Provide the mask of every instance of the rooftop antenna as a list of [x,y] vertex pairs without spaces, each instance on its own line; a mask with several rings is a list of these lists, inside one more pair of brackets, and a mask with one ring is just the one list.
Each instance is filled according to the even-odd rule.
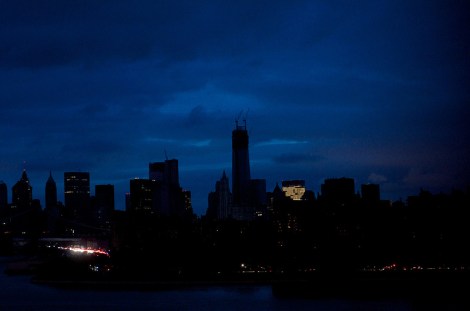
[[167,152],[166,149],[164,151],[165,159],[168,160]]
[[238,130],[238,123],[243,113],[243,109],[242,111],[240,111],[235,121],[236,122],[236,126]]
[[243,118],[245,128],[246,130],[246,121],[248,116],[249,108],[248,108],[244,116],[244,120]]

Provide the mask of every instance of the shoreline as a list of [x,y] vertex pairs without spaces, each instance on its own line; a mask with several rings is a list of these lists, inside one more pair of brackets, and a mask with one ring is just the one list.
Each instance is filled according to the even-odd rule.
[[331,298],[354,298],[376,299],[389,298],[408,299],[463,300],[468,297],[466,284],[470,282],[470,269],[460,270],[374,271],[341,271],[317,271],[301,273],[237,273],[207,276],[202,275],[170,276],[164,277],[152,274],[138,276],[127,271],[123,273],[95,274],[75,274],[39,273],[36,269],[42,262],[35,257],[2,258],[1,262],[4,269],[3,274],[11,276],[28,275],[32,284],[70,290],[113,291],[161,291],[188,290],[198,288],[221,287],[270,286],[274,296],[281,298],[300,298],[304,299]]

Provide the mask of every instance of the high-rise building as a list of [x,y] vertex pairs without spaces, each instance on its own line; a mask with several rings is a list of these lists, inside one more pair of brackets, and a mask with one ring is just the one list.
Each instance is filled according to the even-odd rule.
[[236,121],[236,126],[232,133],[232,194],[231,215],[234,219],[243,220],[253,220],[255,216],[263,216],[267,205],[266,186],[266,181],[263,179],[251,179],[249,155],[249,143],[248,132],[246,126],[246,122],[244,119],[244,124],[240,125]]
[[27,209],[31,207],[33,199],[32,198],[32,186],[31,186],[25,170],[23,170],[22,176],[20,180],[13,186],[12,191],[12,207],[20,209]]
[[178,159],[170,159],[163,162],[153,162],[149,163],[149,179],[164,183],[170,185],[175,185],[179,186],[179,180]]
[[352,203],[356,197],[355,190],[355,184],[354,179],[342,177],[343,178],[335,178],[325,179],[324,184],[321,185],[321,189],[322,199],[328,204],[332,204],[337,206],[341,206],[348,205]]
[[192,203],[192,195],[190,190],[182,190],[184,205],[184,210],[187,215],[191,215],[193,214]]
[[380,186],[377,184],[362,184],[361,187],[361,192],[362,200],[364,205],[369,207],[376,206],[376,207],[380,205]]
[[230,193],[229,180],[224,170],[222,176],[220,180],[216,182],[215,191],[209,194],[208,213],[210,218],[223,219],[227,218],[232,217],[231,203],[232,199],[232,194]]
[[49,209],[57,207],[57,190],[56,183],[53,178],[51,171],[49,177],[46,182],[45,191],[45,209]]
[[251,179],[249,185],[250,186],[249,191],[249,200],[251,208],[253,209],[249,212],[253,215],[250,217],[257,217],[266,216],[267,201],[266,184],[266,179]]
[[153,198],[155,185],[155,181],[148,179],[142,179],[136,178],[130,180],[130,187],[129,200],[128,211],[149,213],[150,214],[154,213],[153,204]]
[[249,204],[249,186],[251,178],[250,171],[249,153],[248,149],[249,141],[248,134],[245,121],[243,125],[239,125],[237,121],[235,129],[232,132],[232,184],[233,204],[237,206],[245,205]]
[[267,206],[266,179],[251,179],[249,153],[248,147],[249,143],[248,133],[246,127],[246,122],[244,119],[244,124],[240,125],[236,122],[235,128],[232,132],[232,193],[230,193],[229,182],[224,170],[222,178],[216,184],[216,191],[209,193],[208,200],[208,208],[206,214],[207,218],[216,218],[220,219],[231,218],[244,221],[250,221],[257,217],[266,215]]
[[304,195],[306,191],[305,185],[305,181],[303,180],[285,180],[287,181],[282,181],[282,190],[285,194],[285,196],[297,201],[298,200],[302,200]]
[[90,204],[90,176],[88,172],[64,172],[64,192],[65,208],[67,212],[67,216],[74,218],[81,217],[86,213],[89,208]]
[[55,182],[52,176],[52,172],[50,172],[49,176],[46,182],[45,189],[45,212],[47,223],[47,231],[51,234],[63,234],[66,227],[71,230],[70,226],[64,226],[63,220],[62,216],[64,211],[62,203],[57,201],[57,187]]
[[159,181],[163,181],[165,178],[164,179],[165,173],[165,162],[152,162],[150,163],[149,164],[149,180]]
[[0,181],[0,211],[4,210],[7,208],[8,204],[8,191],[6,183],[2,181]]
[[153,210],[161,215],[165,215],[180,216],[184,214],[185,206],[183,191],[179,184],[179,179],[178,160],[174,159],[167,160],[163,162],[153,162],[149,163],[149,180],[154,181],[153,196]]
[[111,216],[115,208],[114,193],[114,186],[109,184],[104,185],[95,185],[95,194],[93,210],[93,219],[99,226],[106,227],[110,226]]

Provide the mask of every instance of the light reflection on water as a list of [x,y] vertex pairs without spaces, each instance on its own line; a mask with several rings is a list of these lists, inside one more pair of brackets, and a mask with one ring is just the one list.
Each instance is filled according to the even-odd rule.
[[282,299],[272,296],[271,286],[245,286],[205,287],[182,290],[160,291],[96,291],[59,289],[30,283],[30,276],[8,276],[3,273],[5,265],[0,261],[0,311],[7,310],[11,311],[24,310],[99,310],[103,311],[112,310],[240,310],[248,311],[253,310],[320,310],[331,311],[364,310],[403,311],[420,309],[415,304],[400,300],[370,301],[331,299]]

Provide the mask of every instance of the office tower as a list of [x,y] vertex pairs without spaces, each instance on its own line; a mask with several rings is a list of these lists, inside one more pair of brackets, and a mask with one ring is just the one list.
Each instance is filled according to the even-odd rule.
[[149,179],[164,183],[170,185],[175,185],[179,186],[179,177],[178,164],[178,160],[174,159],[169,160],[165,160],[164,162],[153,162],[149,163]]
[[108,227],[111,221],[111,217],[115,207],[114,194],[114,186],[109,184],[105,185],[95,185],[95,194],[93,210],[93,219],[99,226],[104,227]]
[[304,199],[303,197],[306,191],[305,185],[305,181],[303,180],[288,180],[286,181],[282,181],[282,190],[285,194],[285,196],[297,201],[300,200]]
[[65,229],[62,218],[63,206],[57,200],[57,188],[56,183],[53,178],[51,171],[46,182],[45,189],[45,214],[47,222],[46,221],[47,226],[46,226],[48,233],[53,234],[63,234]]
[[187,215],[191,215],[193,214],[192,203],[192,198],[191,191],[189,190],[182,190],[183,199],[184,205],[184,210]]
[[266,179],[251,179],[249,185],[249,198],[250,206],[252,207],[248,214],[244,216],[247,220],[255,216],[259,217],[266,216],[267,208]]
[[182,216],[185,210],[183,191],[179,184],[179,179],[178,160],[174,159],[168,160],[168,159],[163,162],[153,162],[149,163],[149,180],[154,181],[153,190],[153,210],[159,214],[162,215]]
[[86,214],[90,204],[90,176],[88,172],[64,172],[64,192],[65,208],[67,212],[67,216],[74,218],[82,217]]
[[159,181],[163,181],[165,178],[164,179],[165,173],[165,162],[152,162],[150,163],[149,164],[149,180]]
[[22,176],[20,180],[13,186],[12,191],[12,207],[20,209],[27,209],[31,207],[33,199],[32,198],[32,186],[31,186],[25,170],[23,170]]
[[231,197],[227,179],[224,171],[222,178],[216,184],[216,191],[209,193],[207,214],[209,218],[215,218],[222,219],[230,217],[237,220],[248,221],[253,220],[255,216],[264,216],[267,205],[266,180],[262,179],[251,179],[249,157],[248,147],[249,143],[248,134],[246,127],[246,123],[244,120],[244,125],[239,125],[237,120],[235,129],[232,132],[232,190]]
[[209,217],[215,219],[225,219],[231,217],[232,215],[231,207],[232,195],[230,192],[229,181],[224,170],[222,176],[220,180],[216,182],[215,191],[209,194],[208,211]]
[[178,160],[174,159],[169,159],[171,160],[165,160],[165,176],[166,180],[169,185],[179,186],[179,175],[178,164]]
[[248,147],[249,143],[248,134],[245,121],[243,125],[239,125],[237,120],[235,129],[232,132],[232,184],[233,204],[239,206],[248,204],[249,188],[249,183],[251,178],[250,173],[250,168]]
[[224,169],[221,179],[216,183],[217,203],[217,219],[224,219],[229,217],[231,213],[229,209],[231,204],[232,199],[232,195],[230,191],[229,181]]
[[0,181],[0,211],[4,210],[7,208],[8,204],[8,191],[7,186],[4,181]]
[[251,179],[249,185],[249,198],[251,205],[256,206],[264,206],[267,204],[266,185],[266,180],[264,179]]
[[142,212],[152,214],[154,213],[153,204],[153,198],[155,185],[155,181],[147,179],[142,179],[136,178],[130,180],[130,189],[128,211],[137,212]]
[[321,190],[322,198],[325,202],[329,204],[333,204],[337,206],[342,206],[347,205],[353,203],[356,197],[355,192],[355,186],[354,179],[348,178],[342,177],[344,178],[335,178],[325,179],[324,184],[321,185]]
[[53,178],[51,173],[50,171],[50,176],[46,182],[45,191],[45,209],[49,209],[57,207],[57,192],[56,183]]
[[374,206],[379,206],[380,204],[380,186],[377,184],[362,184],[361,187],[361,192],[362,200],[365,206],[371,207]]

